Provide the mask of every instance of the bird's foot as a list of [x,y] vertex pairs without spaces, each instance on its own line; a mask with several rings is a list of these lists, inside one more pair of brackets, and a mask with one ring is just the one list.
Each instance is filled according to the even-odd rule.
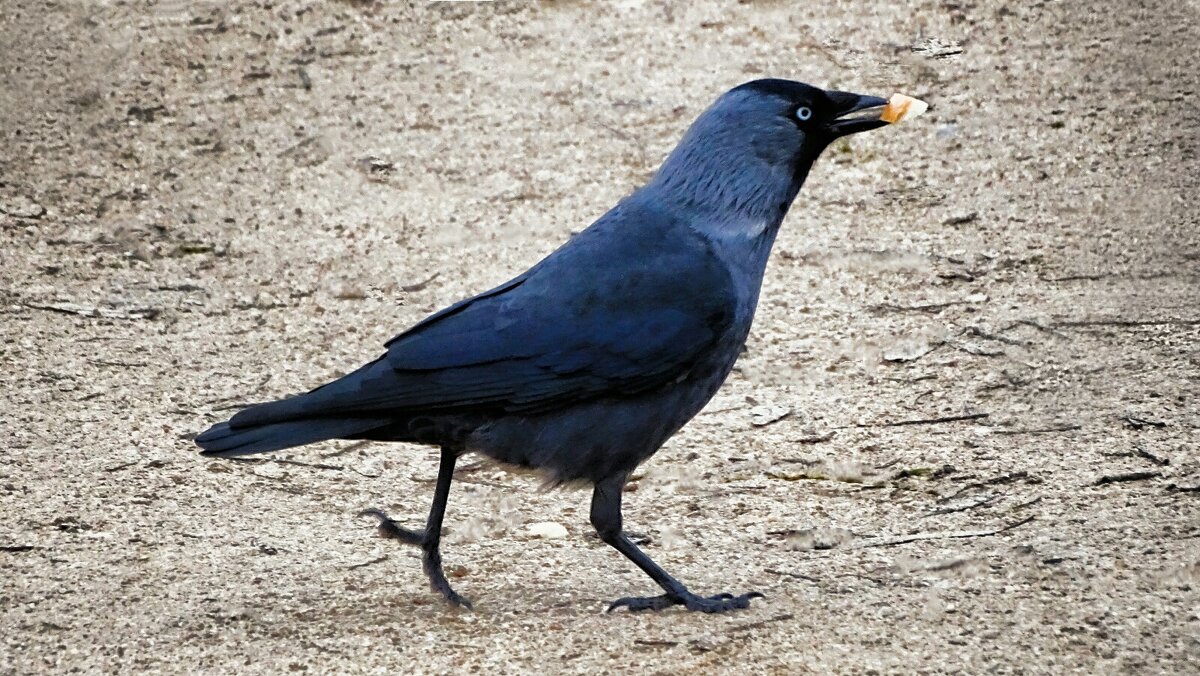
[[748,608],[751,599],[765,597],[761,592],[749,592],[740,596],[724,593],[709,597],[700,597],[685,591],[681,594],[667,593],[659,596],[649,597],[625,597],[612,602],[606,612],[610,612],[621,607],[627,608],[632,612],[649,610],[658,611],[676,605],[684,605],[687,610],[708,613],[719,613],[732,610]]
[[473,610],[473,605],[471,601],[457,593],[449,584],[441,567],[440,556],[430,557],[427,553],[423,561],[423,566],[429,580],[431,588],[442,595],[449,604],[469,610]]
[[452,605],[465,608],[469,610],[473,609],[472,602],[459,594],[450,586],[442,569],[440,553],[436,541],[431,541],[425,529],[417,531],[401,527],[381,510],[369,509],[360,513],[360,516],[370,516],[379,520],[378,530],[380,537],[399,540],[405,543],[421,547],[423,551],[423,568],[429,580],[432,589],[441,594],[446,601]]

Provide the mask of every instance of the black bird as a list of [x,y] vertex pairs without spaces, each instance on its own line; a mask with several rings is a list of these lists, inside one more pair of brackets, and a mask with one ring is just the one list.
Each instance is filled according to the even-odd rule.
[[443,573],[439,545],[442,522],[456,461],[465,452],[477,452],[506,463],[543,470],[553,482],[584,481],[595,484],[589,518],[601,537],[651,577],[665,592],[659,596],[619,598],[608,609],[656,610],[679,604],[696,611],[717,612],[746,607],[758,592],[697,596],[656,564],[622,532],[621,492],[631,472],[704,407],[729,374],[750,330],[769,253],[781,223],[818,155],[836,138],[884,126],[882,98],[823,90],[794,81],[766,79],[746,83],[724,94],[696,120],[650,181],[532,268],[504,284],[438,312],[388,342],[386,354],[341,378],[302,395],[250,407],[196,437],[205,455],[228,457],[276,450],[333,438],[411,442],[441,447],[441,462],[430,514],[423,530],[406,530],[375,509],[382,534],[423,548],[425,571],[434,587],[452,604],[471,605],[450,587]]

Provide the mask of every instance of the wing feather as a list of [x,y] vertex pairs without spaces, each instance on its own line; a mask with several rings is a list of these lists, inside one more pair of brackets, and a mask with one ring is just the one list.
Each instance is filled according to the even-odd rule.
[[732,324],[737,300],[728,270],[700,236],[674,222],[645,223],[645,219],[664,218],[658,213],[627,213],[612,213],[579,235],[521,277],[441,311],[388,342],[386,354],[345,377],[298,397],[248,409],[232,419],[231,425],[254,424],[319,415],[400,415],[480,408],[510,413],[542,412],[593,398],[634,395],[677,381],[714,348]]

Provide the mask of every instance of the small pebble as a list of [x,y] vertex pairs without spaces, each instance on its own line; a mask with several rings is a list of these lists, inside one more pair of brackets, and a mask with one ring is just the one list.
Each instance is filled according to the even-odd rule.
[[561,524],[554,522],[539,522],[528,525],[527,530],[531,536],[549,539],[558,539],[567,537],[568,533],[567,529]]

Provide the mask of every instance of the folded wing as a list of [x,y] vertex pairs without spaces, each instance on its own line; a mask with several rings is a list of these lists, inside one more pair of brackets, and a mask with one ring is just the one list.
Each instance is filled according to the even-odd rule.
[[390,341],[385,355],[340,379],[301,396],[246,409],[229,421],[233,428],[315,417],[394,416],[475,410],[528,414],[542,412],[594,398],[628,396],[662,387],[683,377],[710,350],[730,326],[736,304],[728,272],[700,238],[674,239],[666,249],[663,242],[634,238],[615,247],[602,229],[584,233],[520,278],[440,312]]

